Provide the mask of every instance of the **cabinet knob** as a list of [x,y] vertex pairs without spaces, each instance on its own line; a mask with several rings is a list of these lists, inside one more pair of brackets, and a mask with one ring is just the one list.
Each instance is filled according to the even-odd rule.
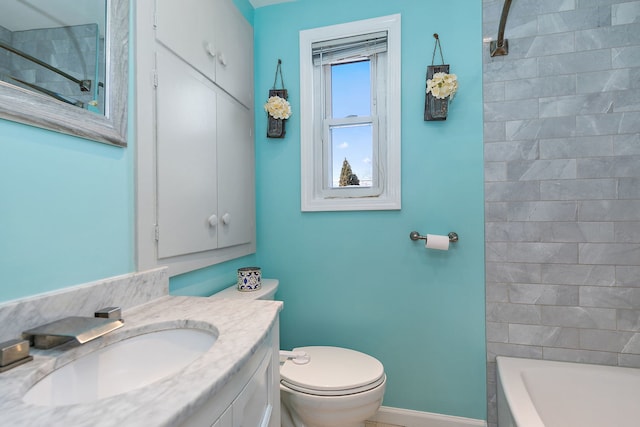
[[226,213],[222,216],[222,220],[223,224],[227,225],[230,224],[231,218],[230,214],[228,213]]
[[218,60],[221,65],[225,66],[227,65],[227,61],[223,53],[221,52],[216,56],[218,56]]
[[214,47],[211,42],[206,42],[204,48],[205,46],[205,50],[211,57],[215,57],[216,55],[216,53]]
[[218,222],[217,215],[213,214],[208,218],[208,222],[211,227],[216,227]]

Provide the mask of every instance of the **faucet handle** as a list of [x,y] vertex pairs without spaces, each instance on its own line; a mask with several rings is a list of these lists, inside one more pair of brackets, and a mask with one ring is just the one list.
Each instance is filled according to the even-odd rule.
[[119,307],[106,307],[96,311],[94,314],[94,317],[102,318],[117,319],[122,319],[122,315],[121,308]]

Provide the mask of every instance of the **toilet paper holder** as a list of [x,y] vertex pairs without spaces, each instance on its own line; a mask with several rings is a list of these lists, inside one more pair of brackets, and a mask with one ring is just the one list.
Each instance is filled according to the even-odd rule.
[[[409,236],[412,241],[423,240],[427,241],[427,236],[424,236],[420,235],[420,233],[416,231],[412,231]],[[459,239],[458,234],[455,232],[449,232],[447,236],[448,236],[450,242],[454,243],[458,241]]]

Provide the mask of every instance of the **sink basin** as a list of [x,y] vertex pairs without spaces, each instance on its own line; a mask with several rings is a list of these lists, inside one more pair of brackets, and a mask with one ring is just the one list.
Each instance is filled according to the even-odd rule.
[[23,397],[24,402],[37,405],[54,406],[88,403],[143,387],[163,378],[176,373],[191,363],[211,348],[217,337],[211,332],[195,329],[168,329],[139,335],[115,343],[79,358],[60,368],[55,370],[31,387]]

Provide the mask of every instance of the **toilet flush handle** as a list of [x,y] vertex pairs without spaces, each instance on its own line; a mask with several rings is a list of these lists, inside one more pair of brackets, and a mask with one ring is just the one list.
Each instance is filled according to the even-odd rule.
[[293,363],[303,365],[301,364],[306,364],[310,362],[310,357],[307,352],[301,351],[288,351],[280,350],[279,354],[281,359],[291,359]]

